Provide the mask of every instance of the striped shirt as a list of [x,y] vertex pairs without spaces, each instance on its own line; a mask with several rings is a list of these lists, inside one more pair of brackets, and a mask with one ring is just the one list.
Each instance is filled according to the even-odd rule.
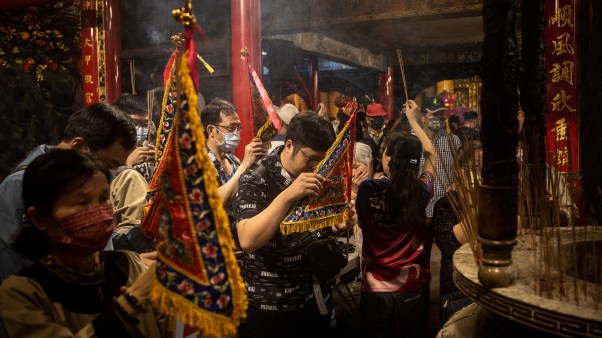
[[[434,138],[430,138],[437,155],[436,166],[435,165],[436,174],[434,189],[434,195],[426,209],[426,217],[433,217],[433,209],[435,204],[440,198],[444,196],[447,188],[453,181],[453,170],[455,163],[453,154],[456,153],[461,146],[461,142],[457,135],[447,133],[443,130],[442,130],[436,134]],[[424,162],[424,157],[421,160],[420,170],[422,170]]]

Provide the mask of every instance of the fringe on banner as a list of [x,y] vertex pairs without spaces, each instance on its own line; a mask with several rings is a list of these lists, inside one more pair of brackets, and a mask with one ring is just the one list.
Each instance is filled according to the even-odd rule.
[[273,127],[273,123],[269,117],[268,120],[258,131],[256,137],[262,139],[263,143],[263,146],[268,149],[272,148],[271,147],[271,139],[263,140],[262,136],[265,131],[269,130],[272,125]]
[[240,317],[234,317],[234,312],[231,317],[203,310],[182,296],[167,289],[159,283],[154,283],[151,292],[151,297],[154,307],[161,309],[161,312],[171,318],[178,318],[182,323],[192,327],[198,328],[203,334],[211,337],[220,338],[226,335],[234,335],[238,326],[240,321]]
[[241,318],[245,318],[248,304],[245,285],[240,273],[240,269],[234,255],[234,244],[228,224],[228,218],[217,191],[218,184],[214,172],[214,168],[205,151],[205,139],[197,109],[197,93],[190,75],[190,69],[187,61],[188,52],[182,55],[178,75],[182,89],[185,93],[188,101],[188,117],[193,141],[198,146],[195,158],[199,166],[203,171],[203,177],[205,184],[205,192],[212,210],[219,243],[225,262],[232,295],[232,313],[228,316],[210,312],[200,308],[182,296],[167,289],[155,279],[151,296],[151,300],[154,306],[167,315],[178,318],[185,324],[192,327],[199,327],[204,333],[217,337],[221,337],[223,333],[235,333]]
[[292,223],[281,223],[280,228],[281,233],[285,235],[293,233],[301,232],[312,231],[331,226],[347,221],[347,212],[343,212],[342,214],[336,214],[318,219],[303,221]]
[[[155,150],[164,150],[166,144],[168,144],[168,138],[162,141],[160,136],[163,132],[164,127],[165,111],[165,107],[172,88],[171,88],[174,82],[175,72],[176,68],[175,63],[175,58],[172,62],[171,58],[167,67],[170,67],[169,73],[169,77],[166,84],[162,100],[161,109],[162,114],[161,115],[159,123],[157,127],[155,145]],[[158,163],[163,159],[159,157],[159,151],[157,151],[155,157],[155,162]],[[173,125],[170,127],[173,128]]]
[[261,137],[265,131],[269,129],[273,124],[273,122],[268,118],[267,122],[259,129],[256,135],[256,138],[261,138]]
[[[169,73],[161,105],[161,115],[159,124],[157,128],[155,144],[155,158],[156,168],[148,188],[147,189],[147,193],[154,191],[158,192],[157,186],[160,181],[160,177],[155,177],[155,172],[157,176],[162,175],[164,164],[163,157],[164,159],[167,148],[166,145],[169,144],[169,138],[171,135],[171,131],[165,140],[161,141],[161,135],[164,133],[165,111],[168,98],[171,92],[171,88],[174,82],[175,70],[176,70],[175,63],[175,58],[170,58],[165,68],[169,68]],[[144,207],[144,215],[147,215],[153,207],[154,195],[153,198],[145,202]],[[173,128],[172,124],[171,128]]]

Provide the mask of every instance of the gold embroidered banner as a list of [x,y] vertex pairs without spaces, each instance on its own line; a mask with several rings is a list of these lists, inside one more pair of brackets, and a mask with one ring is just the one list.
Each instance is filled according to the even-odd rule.
[[[246,290],[234,253],[234,245],[228,219],[218,192],[218,185],[213,165],[207,154],[204,134],[197,107],[198,103],[197,86],[194,65],[196,54],[192,35],[195,25],[185,25],[185,51],[177,55],[176,67],[178,90],[177,110],[163,160],[165,165],[161,192],[162,196],[159,210],[160,222],[156,235],[157,247],[156,279],[151,294],[152,303],[155,308],[173,319],[177,319],[190,328],[198,328],[205,335],[215,337],[234,336],[241,318],[245,317],[247,305]],[[189,0],[184,9],[188,13],[193,13]]]
[[[283,234],[298,232],[310,231],[334,225],[345,221],[346,213],[351,196],[351,182],[353,174],[353,162],[355,143],[355,123],[357,103],[353,101],[345,110],[352,114],[349,119],[326,154],[324,159],[318,165],[315,172],[325,178],[322,189],[317,196],[308,196],[298,201],[280,225],[280,229]],[[350,111],[349,106],[354,106]]]

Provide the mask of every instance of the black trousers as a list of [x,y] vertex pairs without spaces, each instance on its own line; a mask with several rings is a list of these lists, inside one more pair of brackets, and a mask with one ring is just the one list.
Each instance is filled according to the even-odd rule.
[[331,320],[330,314],[321,316],[317,307],[316,301],[312,299],[301,309],[290,311],[265,311],[255,307],[249,306],[247,312],[247,317],[244,323],[241,324],[239,332],[241,338],[300,338],[330,336],[334,330],[330,325]]

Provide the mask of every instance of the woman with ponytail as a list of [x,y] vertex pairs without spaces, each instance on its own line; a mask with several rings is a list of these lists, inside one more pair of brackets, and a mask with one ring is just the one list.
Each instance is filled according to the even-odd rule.
[[[430,231],[427,227],[425,209],[433,195],[434,171],[436,156],[432,143],[418,122],[420,107],[410,99],[406,104],[406,114],[415,135],[405,132],[393,134],[388,137],[382,160],[385,176],[378,179],[367,179],[360,184],[357,197],[356,208],[359,224],[363,231],[362,266],[363,277],[360,309],[364,330],[367,337],[424,337],[426,333],[428,313],[430,272],[429,262],[432,239]],[[420,173],[420,165],[423,154],[425,161]]]

